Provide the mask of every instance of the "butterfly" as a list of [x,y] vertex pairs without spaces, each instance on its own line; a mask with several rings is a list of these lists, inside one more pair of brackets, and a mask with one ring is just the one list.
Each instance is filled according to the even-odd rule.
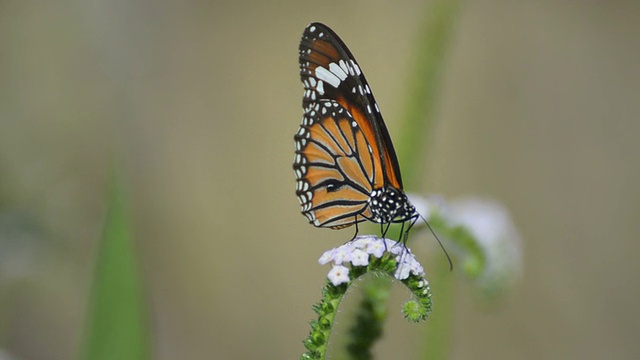
[[358,64],[349,49],[333,30],[320,23],[311,23],[305,28],[299,48],[300,77],[305,89],[302,103],[304,112],[301,125],[294,137],[296,150],[293,166],[296,177],[296,194],[302,213],[314,226],[335,229],[348,227],[366,220],[383,225],[410,222],[406,234],[419,215],[404,193],[398,160],[388,131],[370,88]]

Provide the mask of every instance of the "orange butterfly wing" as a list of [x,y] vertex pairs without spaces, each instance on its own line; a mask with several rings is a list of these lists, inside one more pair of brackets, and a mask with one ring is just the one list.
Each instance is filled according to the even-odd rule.
[[376,171],[375,159],[370,145],[363,132],[348,112],[336,101],[322,100],[311,107],[305,113],[301,127],[295,137],[297,151],[294,163],[294,171],[297,177],[296,194],[301,205],[303,214],[316,226],[336,228],[342,228],[364,220],[371,215],[367,209]]
[[402,181],[394,148],[378,107],[365,78],[353,56],[341,39],[330,29],[323,24],[311,23],[305,30],[301,41],[299,57],[301,79],[305,88],[303,106],[305,113],[302,124],[295,138],[297,150],[294,164],[297,180],[297,195],[302,207],[303,214],[316,226],[342,228],[371,217],[371,213],[368,207],[371,191],[389,185],[402,190]]

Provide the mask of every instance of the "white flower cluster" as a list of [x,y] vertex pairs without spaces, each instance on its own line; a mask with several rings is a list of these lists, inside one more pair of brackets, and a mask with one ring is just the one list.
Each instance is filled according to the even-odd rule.
[[[489,292],[508,288],[519,278],[523,268],[522,241],[518,231],[505,206],[493,200],[480,198],[468,197],[447,202],[442,197],[435,195],[424,197],[412,194],[407,194],[417,211],[425,216],[427,220],[436,212],[450,227],[461,226],[465,228],[472,234],[477,245],[481,248],[485,258],[485,267],[481,276],[475,279],[480,288]],[[418,222],[415,227],[420,226],[422,222]],[[455,239],[447,239],[449,240],[455,243]]]
[[395,260],[399,263],[397,269],[394,275],[397,279],[402,280],[407,279],[411,273],[417,276],[425,276],[424,269],[409,249],[395,241],[388,239],[382,239],[371,235],[357,236],[355,239],[339,247],[328,250],[319,258],[318,262],[323,265],[333,261],[334,265],[328,274],[328,278],[334,286],[349,282],[349,268],[343,265],[349,263],[353,266],[367,266],[369,263],[370,255],[380,259],[386,250],[395,256]]
[[493,290],[510,286],[521,275],[523,262],[522,257],[522,240],[506,208],[502,205],[496,202],[484,199],[474,198],[467,198],[450,203],[449,218],[453,224],[465,226],[473,235],[483,250],[486,257],[486,268],[477,283],[486,290]]

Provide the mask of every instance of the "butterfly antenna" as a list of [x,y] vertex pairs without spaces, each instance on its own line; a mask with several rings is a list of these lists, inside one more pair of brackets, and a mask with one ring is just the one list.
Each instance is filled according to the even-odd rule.
[[454,270],[453,269],[453,264],[451,259],[449,255],[438,236],[437,235],[428,222],[422,215],[418,213],[419,217],[425,222],[429,229],[436,239],[441,248],[446,256],[450,266],[450,271]]

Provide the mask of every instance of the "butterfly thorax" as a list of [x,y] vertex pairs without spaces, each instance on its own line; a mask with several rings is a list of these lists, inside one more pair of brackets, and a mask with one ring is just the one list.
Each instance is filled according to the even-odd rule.
[[392,186],[386,185],[383,187],[372,191],[368,203],[372,215],[371,220],[377,223],[381,223],[386,224],[392,222],[396,222],[405,221],[412,217],[416,212],[415,208],[409,201],[403,191]]

